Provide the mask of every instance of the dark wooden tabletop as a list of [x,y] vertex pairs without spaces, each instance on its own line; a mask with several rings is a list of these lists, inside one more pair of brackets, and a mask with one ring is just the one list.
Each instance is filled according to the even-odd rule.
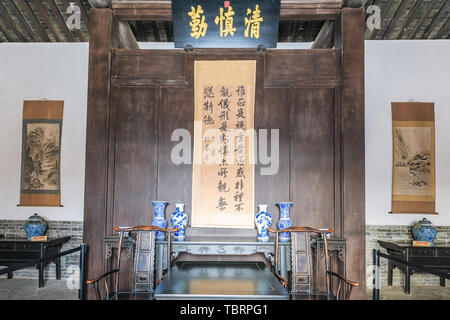
[[177,262],[168,274],[156,289],[154,295],[155,299],[272,299],[289,299],[288,292],[264,263],[260,262],[189,262]]
[[52,238],[47,238],[47,240],[43,241],[31,241],[29,240],[25,237],[0,237],[0,242],[5,243],[7,242],[12,243],[45,243],[48,245],[56,245],[65,243],[69,241],[71,237],[69,235],[68,237]]

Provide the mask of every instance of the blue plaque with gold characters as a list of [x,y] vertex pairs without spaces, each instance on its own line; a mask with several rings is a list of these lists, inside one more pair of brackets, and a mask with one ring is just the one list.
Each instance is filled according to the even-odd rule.
[[196,0],[172,0],[172,7],[174,34],[174,44],[176,48],[183,48],[188,45],[194,48],[256,48],[261,45],[267,48],[276,48],[277,44],[279,17],[280,13],[280,0],[256,0],[236,1]]

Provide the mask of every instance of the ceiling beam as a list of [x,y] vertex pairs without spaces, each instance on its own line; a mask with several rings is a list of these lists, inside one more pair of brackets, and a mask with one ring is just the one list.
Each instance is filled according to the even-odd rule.
[[34,28],[38,33],[43,42],[51,42],[46,32],[43,28],[36,16],[28,1],[23,0],[19,0],[20,6],[24,12],[25,12],[28,17],[28,18],[32,23],[34,27]]
[[[77,29],[76,32],[78,37],[81,42],[85,42],[86,40],[83,34],[80,29]],[[63,11],[66,12],[67,12],[67,8],[69,8],[70,5],[68,1],[66,0],[61,0],[62,5],[66,8],[66,10]],[[81,11],[81,8],[80,9]]]
[[334,44],[334,21],[325,21],[319,33],[313,43],[311,47],[311,49],[328,48],[332,48]]
[[12,20],[10,15],[6,8],[2,2],[0,2],[0,14],[1,20],[2,20],[5,27],[9,27],[9,29],[13,31],[19,41],[24,42],[28,42],[28,41],[24,33],[18,27],[17,29],[16,23]]
[[75,42],[74,38],[72,34],[68,28],[65,20],[56,4],[55,4],[54,0],[46,0],[46,2],[53,12],[59,24],[59,26],[63,32],[68,42]]
[[444,34],[446,31],[447,33],[450,28],[450,17],[447,17],[447,19],[441,27],[437,34],[435,35],[434,39],[441,39]]
[[402,36],[406,30],[411,21],[414,16],[414,14],[419,6],[421,2],[421,0],[415,0],[414,4],[411,7],[406,18],[404,19],[402,24],[399,29],[401,31],[397,34],[396,39],[401,39]]
[[445,14],[449,15],[448,14],[449,7],[450,5],[450,1],[443,1],[442,5],[439,10],[434,16],[431,22],[423,34],[422,38],[429,38],[438,24]]
[[393,16],[384,32],[383,32],[381,37],[382,39],[386,39],[385,37],[390,35],[394,24],[394,22],[398,16],[399,12],[403,10],[405,5],[408,2],[404,0],[401,0]]
[[11,35],[9,31],[4,28],[1,21],[0,22],[0,33],[2,33],[8,42],[14,42],[15,40],[13,36]]
[[28,23],[24,18],[22,14],[16,4],[13,0],[7,0],[5,1],[9,6],[9,7],[13,12],[19,22],[25,30],[30,38],[35,42],[37,41],[38,37],[34,31],[32,29]]
[[111,7],[111,0],[87,0],[91,6],[91,7],[96,8],[106,8]]
[[35,1],[36,4],[39,11],[40,16],[44,19],[49,29],[57,42],[63,42],[63,40],[50,17],[48,13],[43,5],[41,1]]
[[428,4],[425,12],[420,19],[416,25],[416,26],[412,32],[411,33],[408,39],[414,39],[418,31],[423,24],[427,17],[431,11],[433,6],[433,1],[430,0]]
[[119,48],[128,49],[140,49],[140,48],[133,33],[129,23],[128,22],[118,21],[114,20],[114,26],[119,42]]
[[[381,20],[380,22],[382,28],[383,21],[387,18],[386,17],[391,10],[393,5],[396,2],[393,0],[387,0],[387,1],[381,10]],[[368,38],[369,39],[374,40],[379,33],[380,33],[382,29],[378,30],[375,32],[376,29],[374,27],[370,32]]]
[[82,20],[84,20],[85,23],[88,30],[89,30],[90,23],[89,16],[87,10],[83,4],[80,0],[75,0],[76,4],[80,7]]

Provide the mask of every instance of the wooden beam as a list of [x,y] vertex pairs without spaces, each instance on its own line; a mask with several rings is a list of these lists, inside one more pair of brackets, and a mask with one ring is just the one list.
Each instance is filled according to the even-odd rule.
[[8,30],[6,30],[2,24],[1,20],[0,23],[0,32],[4,35],[5,39],[9,42],[13,42],[15,41],[14,37],[10,34]]
[[74,38],[67,26],[66,21],[62,15],[59,9],[55,3],[54,0],[46,0],[46,2],[53,12],[58,22],[60,27],[64,34],[68,42],[75,42]]
[[80,7],[82,19],[84,20],[88,30],[89,30],[90,22],[89,16],[87,10],[83,4],[82,4],[80,0],[75,0],[78,6]]
[[[85,42],[86,40],[82,32],[80,32],[82,31],[78,29],[76,30],[77,34],[78,37],[81,42]],[[66,10],[63,11],[66,12],[68,7],[70,6],[69,2],[66,0],[61,0],[62,4],[66,9]],[[81,11],[81,8],[80,9]]]
[[38,41],[38,37],[34,31],[32,29],[28,23],[24,18],[22,14],[16,4],[13,0],[6,0],[6,3],[8,3],[9,7],[13,12],[14,16],[15,15],[19,22],[26,31],[31,39],[33,40],[31,41],[37,42]]
[[403,8],[407,2],[403,0],[401,0],[393,16],[384,32],[383,32],[381,37],[382,39],[386,39],[386,35],[389,37],[390,34],[392,30],[391,30],[394,24],[394,22],[398,16],[399,12],[404,9]]
[[92,8],[110,8],[111,6],[111,0],[87,0],[89,4],[90,4]]
[[41,1],[35,1],[37,7],[41,16],[45,21],[49,29],[57,42],[63,42],[63,40],[50,17],[48,13],[44,7]]
[[10,15],[6,8],[3,4],[4,3],[0,2],[0,16],[6,28],[7,27],[9,26],[10,31],[11,29],[17,37],[19,41],[24,42],[28,42],[27,38],[26,37],[22,31],[18,28],[17,29],[16,23],[12,20]]
[[406,30],[407,26],[411,23],[410,22],[421,2],[421,0],[415,0],[415,1],[409,12],[407,16],[404,20],[402,25],[401,25],[399,34],[397,35],[396,39],[401,39],[402,36]]
[[[383,8],[380,10],[382,11],[380,20],[381,28],[383,23],[383,22],[388,14],[392,8],[392,7],[395,2],[396,1],[390,0],[388,0],[385,4]],[[376,31],[375,30],[377,29],[373,28],[370,32],[368,38],[372,40],[376,38],[376,37],[381,31],[381,29]]]
[[422,38],[424,38],[428,39],[431,35],[441,19],[443,18],[446,13],[448,16],[449,5],[450,7],[450,1],[444,1],[438,12],[434,16],[430,24],[425,31],[422,36]]
[[38,33],[41,39],[45,42],[50,42],[50,39],[37,18],[29,2],[25,0],[19,0],[20,6],[22,9],[27,15],[29,19],[32,23],[34,27],[34,28]]
[[325,21],[314,42],[311,47],[311,49],[328,48],[332,48],[334,44],[334,22],[332,21]]
[[448,34],[450,27],[450,17],[447,17],[447,19],[442,26],[438,32],[435,36],[434,39],[441,39],[447,31]]
[[429,14],[431,12],[433,1],[429,1],[427,8],[425,12],[422,16],[421,18],[416,25],[416,26],[412,32],[411,33],[408,39],[414,39],[416,35],[417,32],[423,24],[423,23],[426,19],[426,18]]
[[[280,17],[281,20],[333,20],[339,15],[342,4],[341,0],[331,0],[315,1],[311,0],[299,2],[294,0],[281,0]],[[120,21],[136,21],[140,20],[165,21],[172,21],[172,16],[171,1],[164,0],[148,1],[141,1],[125,2],[112,0],[113,15]]]
[[363,7],[367,1],[368,0],[344,0],[343,2],[343,6],[345,7],[356,8]]
[[119,48],[128,49],[140,49],[140,48],[133,33],[131,28],[129,22],[120,21],[116,21],[114,18],[114,23],[113,28],[118,38],[119,44]]

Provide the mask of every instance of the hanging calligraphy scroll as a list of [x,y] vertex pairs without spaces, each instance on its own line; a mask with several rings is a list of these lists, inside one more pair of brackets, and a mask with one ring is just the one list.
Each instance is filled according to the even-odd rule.
[[61,206],[60,193],[60,149],[62,125],[63,108],[64,102],[60,101],[38,100],[40,101],[24,101],[23,112],[22,154],[21,179],[20,206]]
[[260,45],[270,48],[277,48],[278,28],[280,9],[280,0],[236,1],[221,1],[199,0],[195,1],[181,0],[172,0],[172,11],[174,30],[174,48],[183,48],[187,45],[197,48],[256,48]]
[[436,214],[435,207],[435,138],[434,103],[423,103],[409,102],[407,103],[392,103],[393,137],[393,176],[392,213],[417,213]]
[[192,202],[192,227],[254,228],[254,108],[255,86],[255,71],[256,61],[195,61],[195,114],[194,137],[193,189]]

